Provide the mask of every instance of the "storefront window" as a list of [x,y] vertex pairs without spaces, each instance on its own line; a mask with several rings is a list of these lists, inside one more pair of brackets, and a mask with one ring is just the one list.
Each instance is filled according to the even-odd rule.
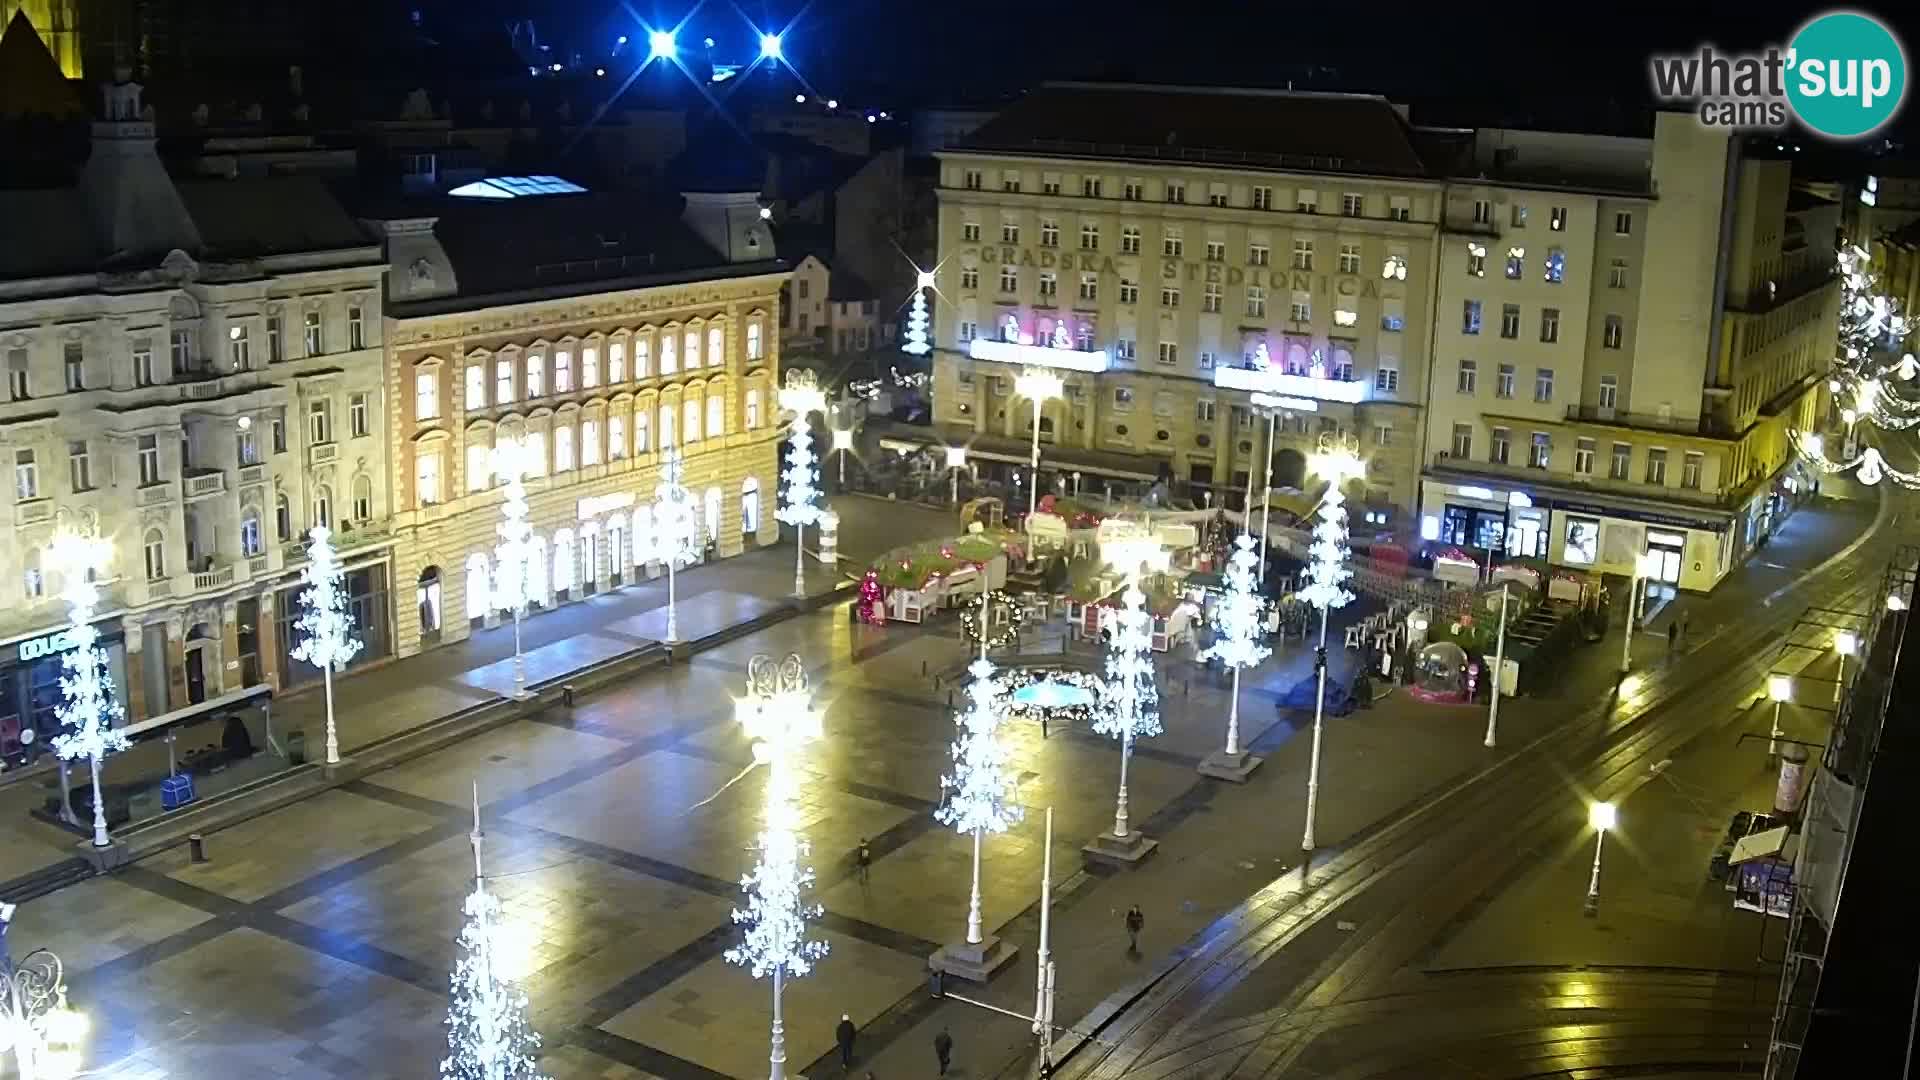
[[1594,519],[1569,518],[1566,539],[1561,561],[1570,565],[1591,565],[1596,561],[1599,541],[1599,522]]
[[[346,578],[353,632],[363,642],[363,647],[346,665],[348,670],[391,655],[387,570],[383,563],[348,571]],[[274,606],[277,633],[274,647],[278,650],[283,689],[305,684],[320,677],[320,669],[292,657],[291,651],[298,641],[297,623],[302,607],[299,601],[300,587],[295,586],[279,591]]]

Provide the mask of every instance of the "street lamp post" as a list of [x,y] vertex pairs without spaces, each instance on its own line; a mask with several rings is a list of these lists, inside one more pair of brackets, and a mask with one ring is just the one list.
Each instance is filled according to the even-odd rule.
[[[1287,403],[1276,397],[1257,392],[1250,395],[1250,403],[1256,408],[1265,412],[1269,421],[1265,451],[1262,464],[1262,526],[1260,532],[1260,557],[1257,579],[1263,585],[1269,550],[1268,540],[1271,516],[1271,482],[1272,462],[1278,422]],[[1251,502],[1248,508],[1249,526],[1251,522]],[[1249,482],[1251,487],[1251,468]]]
[[[0,1003],[0,1053],[12,1047],[20,1080],[64,1080],[79,1073],[81,1064],[81,1048],[88,1026],[87,1017],[68,1007],[63,965],[56,953],[41,948],[28,954],[16,965],[7,954],[0,953]],[[4,924],[12,918],[13,905],[0,903],[0,942],[4,942]]]
[[1304,851],[1315,849],[1315,830],[1327,673],[1327,629],[1330,610],[1350,602],[1354,595],[1343,587],[1352,574],[1345,564],[1347,533],[1343,486],[1348,479],[1364,475],[1364,466],[1355,449],[1346,442],[1323,436],[1321,448],[1310,463],[1314,472],[1327,480],[1328,488],[1316,513],[1319,520],[1313,531],[1314,541],[1310,548],[1309,584],[1300,594],[1321,611],[1319,639],[1315,662],[1317,682],[1305,821],[1302,845]]
[[1835,682],[1834,699],[1836,703],[1840,701],[1843,695],[1846,673],[1847,659],[1856,654],[1859,643],[1857,635],[1849,631],[1840,631],[1835,636],[1834,642],[1839,664],[1837,677]]
[[964,469],[967,461],[967,450],[963,447],[954,447],[950,446],[945,448],[945,462],[950,475],[950,502],[958,505],[957,489],[959,470]]
[[522,644],[522,621],[529,602],[527,591],[532,532],[524,476],[527,470],[527,450],[522,440],[511,440],[498,445],[493,452],[493,472],[505,478],[502,519],[497,529],[502,540],[495,575],[495,607],[507,607],[512,615],[514,635],[514,699],[523,701],[531,696],[526,687],[525,659]]
[[736,702],[736,713],[752,743],[753,761],[769,770],[765,790],[765,825],[757,841],[761,860],[741,881],[748,898],[746,910],[735,909],[732,919],[746,928],[742,942],[724,952],[726,961],[747,967],[755,978],[771,976],[770,1080],[785,1080],[786,1055],[782,1002],[785,979],[806,976],[829,949],[825,942],[807,938],[807,919],[820,915],[821,907],[802,900],[815,875],[803,862],[808,847],[799,834],[797,757],[805,744],[821,736],[821,717],[810,702],[807,677],[800,657],[791,653],[778,663],[765,654],[753,656],[748,667],[748,694]]
[[1043,368],[1027,368],[1015,381],[1016,392],[1032,401],[1033,415],[1030,466],[1031,480],[1029,487],[1029,512],[1026,524],[1026,559],[1031,560],[1033,556],[1033,517],[1037,511],[1038,469],[1040,461],[1039,438],[1043,407],[1046,401],[1063,395],[1064,384],[1059,376]]
[[1631,646],[1639,619],[1636,613],[1636,606],[1643,606],[1641,584],[1644,578],[1652,576],[1654,557],[1651,552],[1643,552],[1635,558],[1631,574],[1620,670],[1622,676],[1630,671],[1631,663]]
[[667,567],[668,591],[666,642],[671,645],[678,642],[675,572],[678,565],[694,561],[698,524],[693,510],[691,493],[684,485],[681,453],[677,447],[667,447],[662,454],[653,515],[656,551]]
[[795,526],[796,552],[795,597],[805,598],[804,569],[804,527],[819,521],[823,511],[817,504],[818,491],[815,485],[815,458],[811,448],[808,413],[818,411],[824,412],[826,405],[824,392],[818,388],[812,373],[807,371],[789,371],[786,384],[778,393],[779,408],[793,412],[791,447],[788,457],[786,500],[776,515],[780,520]]
[[1491,680],[1491,688],[1488,724],[1483,745],[1489,748],[1496,747],[1498,707],[1501,696],[1501,681],[1504,668],[1504,637],[1507,619],[1509,596],[1509,585],[1503,581],[1501,588],[1501,598],[1500,615],[1496,640],[1496,653]]
[[1586,915],[1595,915],[1598,909],[1602,851],[1606,832],[1617,825],[1617,813],[1614,804],[1606,802],[1596,802],[1589,807],[1589,824],[1595,830],[1596,843],[1584,908]]
[[1141,583],[1148,569],[1165,570],[1170,553],[1150,536],[1113,540],[1103,547],[1102,559],[1124,572],[1127,583],[1122,593],[1122,608],[1116,615],[1106,666],[1106,687],[1112,706],[1098,711],[1091,725],[1095,733],[1118,738],[1121,744],[1120,774],[1112,832],[1101,834],[1082,850],[1095,858],[1135,866],[1159,844],[1130,828],[1127,776],[1133,743],[1137,738],[1156,735],[1162,730],[1155,673],[1151,655],[1151,615],[1147,612]]
[[69,648],[63,655],[62,700],[55,710],[64,730],[52,740],[55,752],[64,761],[85,756],[90,765],[93,807],[93,845],[98,848],[110,847],[102,788],[101,761],[107,753],[127,749],[130,740],[115,726],[124,713],[113,697],[107,656],[99,647],[94,620],[100,597],[93,579],[96,572],[107,564],[109,552],[106,542],[97,537],[62,532],[54,542],[52,556],[64,579],[63,595],[70,607]]
[[1769,699],[1773,702],[1772,721],[1768,751],[1769,755],[1777,755],[1779,751],[1779,741],[1784,735],[1781,721],[1782,705],[1792,700],[1792,682],[1790,677],[1782,674],[1772,674],[1767,679],[1767,692]]
[[848,455],[853,450],[854,430],[846,428],[836,428],[832,433],[832,447],[838,456],[838,471],[837,486],[840,491],[845,491],[846,460]]

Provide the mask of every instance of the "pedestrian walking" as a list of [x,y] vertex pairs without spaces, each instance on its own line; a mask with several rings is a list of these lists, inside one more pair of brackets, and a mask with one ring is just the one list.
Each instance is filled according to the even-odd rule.
[[1124,918],[1125,927],[1129,937],[1129,953],[1138,953],[1138,937],[1144,925],[1144,915],[1137,904],[1130,907]]
[[860,840],[855,856],[857,881],[864,886],[869,882],[871,859],[869,840],[863,836]]
[[1668,647],[1669,658],[1677,651],[1678,637],[1680,630],[1680,624],[1678,618],[1670,622],[1667,629]]
[[843,1015],[836,1029],[836,1039],[840,1052],[843,1069],[850,1070],[854,1057],[854,1048],[857,1030],[848,1013]]
[[1682,610],[1678,618],[1680,644],[1684,647],[1690,642],[1690,610]]
[[933,1044],[939,1066],[939,1075],[944,1076],[947,1072],[950,1065],[953,1044],[953,1039],[945,1027],[934,1037]]

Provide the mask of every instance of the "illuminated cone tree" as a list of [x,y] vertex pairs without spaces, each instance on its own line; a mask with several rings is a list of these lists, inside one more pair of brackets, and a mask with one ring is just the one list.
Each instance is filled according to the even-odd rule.
[[1232,671],[1232,695],[1224,750],[1203,760],[1200,770],[1208,775],[1243,781],[1261,761],[1241,749],[1238,722],[1238,706],[1242,670],[1258,665],[1272,653],[1265,643],[1262,620],[1265,604],[1257,588],[1258,558],[1253,537],[1243,531],[1238,537],[1227,566],[1225,595],[1216,602],[1212,619],[1218,635],[1212,645],[1200,655],[1204,659],[1218,659]]
[[[100,768],[106,754],[126,749],[130,742],[116,726],[123,712],[113,697],[107,655],[98,645],[98,632],[94,624],[100,597],[92,576],[107,562],[106,542],[94,537],[64,535],[55,541],[53,556],[64,577],[63,597],[71,609],[67,651],[62,655],[61,700],[55,712],[64,730],[51,740],[54,751],[64,762],[85,757],[90,765],[93,811],[93,846],[110,846]],[[63,811],[70,816],[71,806],[63,804]]]
[[334,672],[342,670],[363,645],[354,635],[344,567],[331,543],[331,530],[320,524],[309,531],[308,564],[301,574],[305,587],[299,598],[303,609],[295,628],[301,637],[290,655],[323,670],[326,713],[326,762],[331,765],[340,761],[332,685]]

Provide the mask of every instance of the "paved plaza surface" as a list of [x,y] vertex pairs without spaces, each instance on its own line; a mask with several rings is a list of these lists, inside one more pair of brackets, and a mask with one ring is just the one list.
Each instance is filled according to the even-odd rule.
[[[62,889],[23,906],[10,936],[17,951],[49,946],[67,960],[75,1000],[96,1020],[90,1066],[102,1076],[420,1077],[437,1075],[461,900],[471,887],[471,791],[479,785],[489,874],[516,930],[546,1072],[556,1078],[764,1076],[771,988],[721,957],[740,935],[730,918],[758,824],[760,781],[732,711],[752,655],[798,653],[807,663],[827,734],[806,755],[802,818],[826,912],[815,924],[832,951],[812,976],[790,983],[785,998],[790,1067],[813,1077],[839,1074],[832,1027],[844,1012],[863,1028],[855,1075],[932,1076],[934,1032],[952,1031],[958,1076],[1018,1075],[1034,1043],[1022,1022],[927,997],[925,958],[965,930],[970,842],[933,822],[954,726],[937,673],[955,671],[967,654],[953,622],[875,628],[852,623],[841,605],[785,621],[601,693],[494,730],[208,836],[209,862],[194,865],[178,850]],[[1222,738],[1227,688],[1179,656],[1160,660],[1166,734],[1142,743],[1128,773],[1133,822],[1162,846],[1139,870],[1082,870],[1079,846],[1112,823],[1118,750],[1089,731],[1016,725],[1008,733],[1028,820],[984,847],[985,922],[1022,951],[991,985],[962,991],[1013,1010],[1031,1009],[1043,807],[1055,808],[1053,953],[1060,970],[1058,1020],[1086,1029],[1115,1004],[1232,931],[1245,901],[1310,909],[1296,882],[1362,847],[1403,814],[1495,766],[1607,693],[1619,638],[1582,651],[1563,691],[1503,703],[1500,749],[1485,749],[1482,708],[1421,705],[1401,694],[1327,725],[1316,862],[1303,872],[1300,842],[1309,738],[1300,717],[1276,713],[1272,700],[1311,669],[1310,650],[1292,644],[1243,680],[1242,729],[1268,761],[1244,786],[1200,778],[1194,767]],[[1635,662],[1650,673],[1619,696],[1623,713],[1709,666],[1755,607],[1798,601],[1778,590],[1856,535],[1872,511],[1842,504],[1802,510],[1771,548],[1772,556],[1694,607],[1695,651],[1668,661],[1659,621],[1635,639]],[[1496,929],[1550,909],[1577,854],[1559,842],[1578,828],[1555,821],[1532,868],[1490,902],[1460,906],[1437,950],[1429,933],[1415,951],[1461,970],[1522,963],[1530,949],[1563,966],[1607,953],[1545,930],[1538,941]],[[1157,1033],[1175,1042],[1210,1025],[1258,1018],[1307,981],[1282,955],[1222,981]],[[402,661],[385,670],[413,688],[486,685],[462,678],[502,658],[478,652],[437,671]],[[1625,847],[1600,924],[1623,927],[1655,885],[1634,885],[1637,861]],[[1727,786],[1710,759],[1677,753],[1670,789],[1693,795]],[[745,597],[745,557],[685,576]],[[374,671],[342,682],[343,716],[375,708]],[[1137,902],[1147,916],[1139,953],[1129,953],[1120,914]],[[855,879],[850,852],[866,837],[876,857],[869,881]],[[1340,961],[1333,949],[1301,948],[1297,968]],[[1645,878],[1674,872],[1648,838]],[[1644,814],[1636,800],[1668,798],[1657,788],[1624,803],[1624,821]],[[1109,1075],[1153,1069],[1139,1053]],[[1335,646],[1337,673],[1355,661]]]

